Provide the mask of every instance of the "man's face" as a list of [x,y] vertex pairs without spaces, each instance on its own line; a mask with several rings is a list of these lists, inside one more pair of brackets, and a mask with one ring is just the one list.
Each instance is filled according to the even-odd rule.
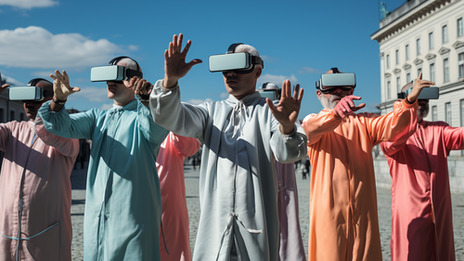
[[[34,121],[37,115],[39,109],[43,103],[51,99],[53,97],[47,97],[42,101],[27,101],[23,103],[23,107],[27,117],[31,120]],[[45,89],[46,86],[51,84],[45,82],[39,82],[35,85],[38,87]]]
[[327,93],[323,93],[320,89],[316,91],[318,97],[321,102],[322,106],[326,109],[333,109],[343,97],[348,96],[353,94],[354,90],[353,88],[349,87],[334,87],[336,88],[329,89]]
[[419,99],[418,102],[417,117],[418,122],[420,122],[428,115],[429,111],[429,100],[427,99]]
[[[107,81],[107,94],[109,99],[112,99],[118,102],[125,104],[127,100],[131,100],[135,99],[133,91],[125,86],[124,82],[128,83],[126,82],[128,81]],[[127,63],[123,62],[118,62],[117,65],[124,66],[125,68],[126,64]]]
[[255,66],[253,71],[249,73],[236,73],[235,71],[231,71],[223,72],[224,82],[227,92],[232,95],[239,100],[255,92],[256,84],[257,80],[260,76],[262,72],[262,68],[259,66]]

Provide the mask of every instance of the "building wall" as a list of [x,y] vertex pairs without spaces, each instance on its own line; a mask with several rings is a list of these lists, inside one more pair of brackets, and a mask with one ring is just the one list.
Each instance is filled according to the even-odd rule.
[[[464,126],[464,71],[460,75],[459,70],[464,70],[464,34],[458,35],[458,19],[464,27],[464,0],[411,0],[393,12],[379,23],[380,29],[372,35],[371,39],[378,41],[379,45],[381,69],[380,75],[381,87],[381,102],[379,106],[382,114],[392,111],[393,104],[401,87],[408,83],[407,74],[411,80],[416,79],[421,71],[424,79],[433,80],[440,91],[440,98],[436,100],[430,100],[430,108],[429,115],[424,119],[430,121],[435,120],[448,122],[449,126],[458,127]],[[448,164],[450,176],[450,185],[453,192],[464,193],[464,151],[452,151],[448,159]],[[391,183],[388,166],[383,154],[379,152],[375,160],[375,167],[378,186],[389,187]],[[444,62],[447,58],[449,66],[449,78],[445,79]],[[447,41],[443,42],[443,26],[447,28]],[[446,105],[450,103],[450,113],[446,113]],[[430,64],[434,64],[434,73],[433,75]],[[432,114],[436,108],[436,117]],[[420,43],[419,49],[417,45],[418,38]],[[409,55],[405,54],[408,47]]]

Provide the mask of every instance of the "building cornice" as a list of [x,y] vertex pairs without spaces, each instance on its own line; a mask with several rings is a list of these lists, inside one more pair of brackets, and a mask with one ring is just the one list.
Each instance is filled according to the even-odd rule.
[[[408,9],[407,3],[391,13],[390,16],[395,16],[396,13],[397,17],[382,27],[382,19],[381,23],[381,28],[377,31],[371,35],[371,40],[376,40],[380,44],[386,41],[405,30],[409,29],[409,28],[414,26],[418,23],[436,13],[450,6],[450,5],[460,1],[461,0],[416,0],[411,2],[412,7]],[[390,17],[387,16],[384,20]],[[404,10],[402,9],[407,8]]]

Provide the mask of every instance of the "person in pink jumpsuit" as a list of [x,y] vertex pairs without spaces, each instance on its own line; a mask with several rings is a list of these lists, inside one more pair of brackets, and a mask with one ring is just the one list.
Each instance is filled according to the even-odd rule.
[[417,126],[408,133],[394,142],[385,142],[380,144],[389,164],[392,181],[391,191],[392,195],[392,220],[391,261],[407,260],[430,261],[444,260],[451,261],[455,260],[455,255],[452,216],[452,210],[447,160],[450,150],[464,150],[464,127],[458,128],[450,127],[446,122],[431,122],[423,120],[429,112],[429,100],[419,99],[419,106],[417,112],[417,122],[412,122]]
[[161,221],[162,227],[160,235],[160,252],[161,260],[166,261],[192,261],[191,255],[189,229],[189,220],[186,199],[186,192],[184,180],[184,168],[183,164],[186,157],[194,155],[200,149],[200,140],[193,138],[180,136],[170,132],[160,147],[156,163],[160,184],[162,204],[162,212]]
[[[46,131],[40,118],[36,118],[37,112],[44,101],[51,100],[50,96],[41,101],[24,101],[24,109],[29,120],[20,122],[14,121],[0,124],[0,149],[5,152],[0,177],[0,261],[21,260],[71,260],[71,252],[72,230],[70,210],[71,204],[71,189],[70,176],[74,163],[79,151],[79,144],[77,139],[68,139],[59,137]],[[53,96],[52,84],[44,79],[35,79],[34,85],[46,90],[50,90]],[[0,92],[1,94],[9,85],[3,85]]]

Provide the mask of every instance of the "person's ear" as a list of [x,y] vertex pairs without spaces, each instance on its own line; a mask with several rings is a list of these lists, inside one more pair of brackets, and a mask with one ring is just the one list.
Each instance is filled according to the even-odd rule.
[[316,93],[319,100],[321,100],[321,98],[322,92],[319,90],[317,90]]
[[255,78],[257,79],[261,76],[262,72],[262,68],[260,67],[258,67],[256,71]]

